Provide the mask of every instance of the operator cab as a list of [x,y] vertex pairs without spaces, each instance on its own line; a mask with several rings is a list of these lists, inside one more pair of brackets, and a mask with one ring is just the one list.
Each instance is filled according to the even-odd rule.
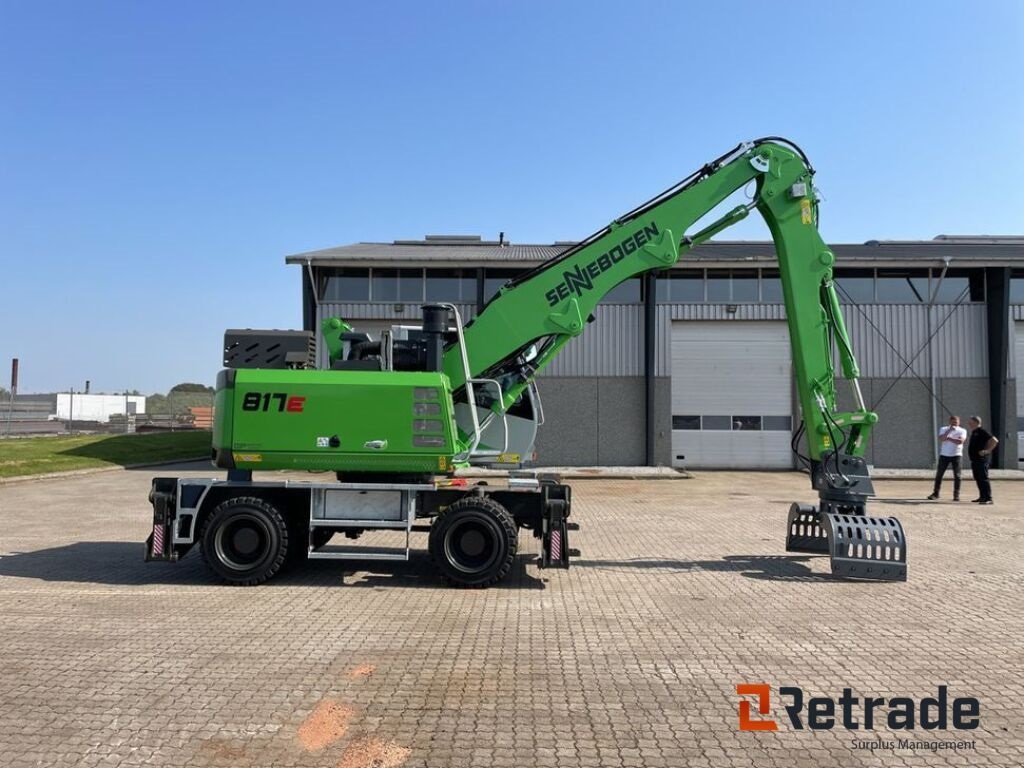
[[[485,378],[475,380],[453,392],[455,419],[460,431],[469,436],[478,435],[477,450],[471,452],[469,462],[475,465],[520,466],[534,457],[534,443],[538,426],[543,423],[543,413],[531,363],[538,358],[540,352],[536,343],[531,343],[513,354]],[[425,305],[422,325],[398,324],[381,331],[379,339],[374,340],[368,334],[351,329],[346,323],[325,323],[325,339],[330,347],[340,349],[337,358],[330,361],[330,370],[403,371],[440,371],[443,353],[461,342],[461,321],[454,307],[447,305]],[[501,394],[524,380],[530,382],[525,390],[507,409],[502,406]],[[448,327],[449,314],[454,315],[455,330]],[[327,334],[336,334],[331,340]]]

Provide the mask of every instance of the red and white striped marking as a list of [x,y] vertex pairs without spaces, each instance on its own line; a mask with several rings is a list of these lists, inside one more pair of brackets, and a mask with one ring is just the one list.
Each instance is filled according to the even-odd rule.
[[154,524],[153,532],[152,555],[155,557],[164,555],[164,526],[161,524]]
[[556,562],[561,560],[561,531],[557,528],[551,531],[550,540],[550,556],[552,561]]

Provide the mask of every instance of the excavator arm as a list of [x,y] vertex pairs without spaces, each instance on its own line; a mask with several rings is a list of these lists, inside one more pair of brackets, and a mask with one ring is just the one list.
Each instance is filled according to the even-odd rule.
[[[501,391],[492,395],[490,409],[501,413],[514,405],[566,343],[583,332],[599,301],[627,278],[672,267],[696,246],[757,211],[767,223],[776,248],[803,423],[794,438],[795,452],[803,437],[813,486],[819,493],[819,506],[792,505],[787,533],[788,550],[831,553],[833,572],[848,576],[879,579],[906,579],[906,544],[902,528],[894,518],[867,518],[865,504],[873,490],[863,457],[876,415],[866,408],[857,382],[859,371],[833,284],[834,255],[818,232],[818,198],[813,182],[814,171],[802,150],[784,139],[770,138],[742,144],[558,256],[507,283],[444,351],[443,368],[457,394],[473,390],[473,383],[485,380]],[[753,184],[752,199],[694,233],[690,229],[734,193]],[[853,392],[854,411],[838,410],[836,359]]]

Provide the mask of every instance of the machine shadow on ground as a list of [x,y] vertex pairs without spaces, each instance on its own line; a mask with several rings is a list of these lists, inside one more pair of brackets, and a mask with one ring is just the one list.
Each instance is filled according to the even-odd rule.
[[[134,434],[129,434],[104,436],[94,442],[62,448],[59,453],[63,455],[102,460],[114,465],[123,466],[138,462],[138,460],[133,461],[133,449],[137,449],[138,443]],[[67,437],[75,437],[70,433]]]
[[[128,469],[146,469],[167,464],[169,469],[179,467],[184,471],[212,468],[209,456],[209,432],[196,430],[183,430],[179,431],[96,436],[92,441],[60,448],[54,455],[93,459]],[[63,436],[73,438],[72,434]]]
[[[178,563],[147,563],[143,561],[144,545],[131,542],[78,542],[64,546],[0,556],[0,576],[41,579],[45,581],[137,586],[156,585],[221,586],[221,582],[205,566],[198,551],[191,552]],[[364,588],[444,588],[446,584],[425,552],[412,552],[408,562],[386,563],[362,562],[356,567],[343,561],[307,561],[295,564],[266,583],[264,587],[313,586]],[[634,569],[697,572],[739,573],[747,578],[772,581],[832,582],[839,580],[830,574],[812,571],[806,564],[811,558],[807,556],[737,555],[714,560],[689,560],[650,558],[595,560],[573,559],[573,568],[607,570]],[[546,578],[537,577],[534,555],[519,555],[507,577],[490,589],[546,589]]]
[[724,557],[718,560],[687,560],[652,558],[635,558],[620,560],[573,560],[573,568],[589,568],[612,571],[622,569],[660,569],[679,572],[713,572],[738,573],[747,578],[772,581],[841,582],[831,574],[812,571],[805,563],[811,560],[810,556],[796,555],[737,555]]
[[[32,578],[47,581],[92,584],[143,586],[152,585],[215,586],[226,588],[205,566],[198,551],[191,552],[178,563],[147,563],[143,560],[145,549],[144,544],[129,542],[77,542],[70,545],[0,556],[0,577]],[[436,570],[428,554],[412,551],[409,562],[383,563],[360,561],[357,567],[346,561],[305,561],[293,565],[261,587],[266,588],[298,586],[349,587],[444,588],[447,584]],[[534,555],[519,555],[507,577],[490,589],[545,589],[545,581],[535,576]]]

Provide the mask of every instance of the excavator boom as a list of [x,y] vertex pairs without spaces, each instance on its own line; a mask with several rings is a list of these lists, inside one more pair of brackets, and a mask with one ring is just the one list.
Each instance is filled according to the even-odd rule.
[[[815,462],[832,453],[841,431],[847,431],[846,451],[862,457],[876,416],[866,409],[855,382],[859,373],[832,283],[834,256],[817,230],[818,199],[813,184],[813,170],[797,148],[781,141],[761,140],[738,146],[662,194],[617,219],[576,246],[503,286],[463,333],[469,376],[485,378],[513,371],[517,381],[503,392],[506,408],[519,397],[525,385],[554,358],[566,342],[583,332],[597,305],[608,292],[629,277],[673,266],[696,246],[757,210],[767,223],[776,247],[800,401],[806,424],[808,453]],[[692,227],[731,195],[752,183],[756,186],[750,204],[737,207],[698,232],[688,235]],[[857,411],[838,414],[834,354],[853,388]],[[458,344],[445,350],[444,369],[455,391],[465,384],[466,370]],[[537,346],[537,357],[516,368],[515,360],[530,346]]]

